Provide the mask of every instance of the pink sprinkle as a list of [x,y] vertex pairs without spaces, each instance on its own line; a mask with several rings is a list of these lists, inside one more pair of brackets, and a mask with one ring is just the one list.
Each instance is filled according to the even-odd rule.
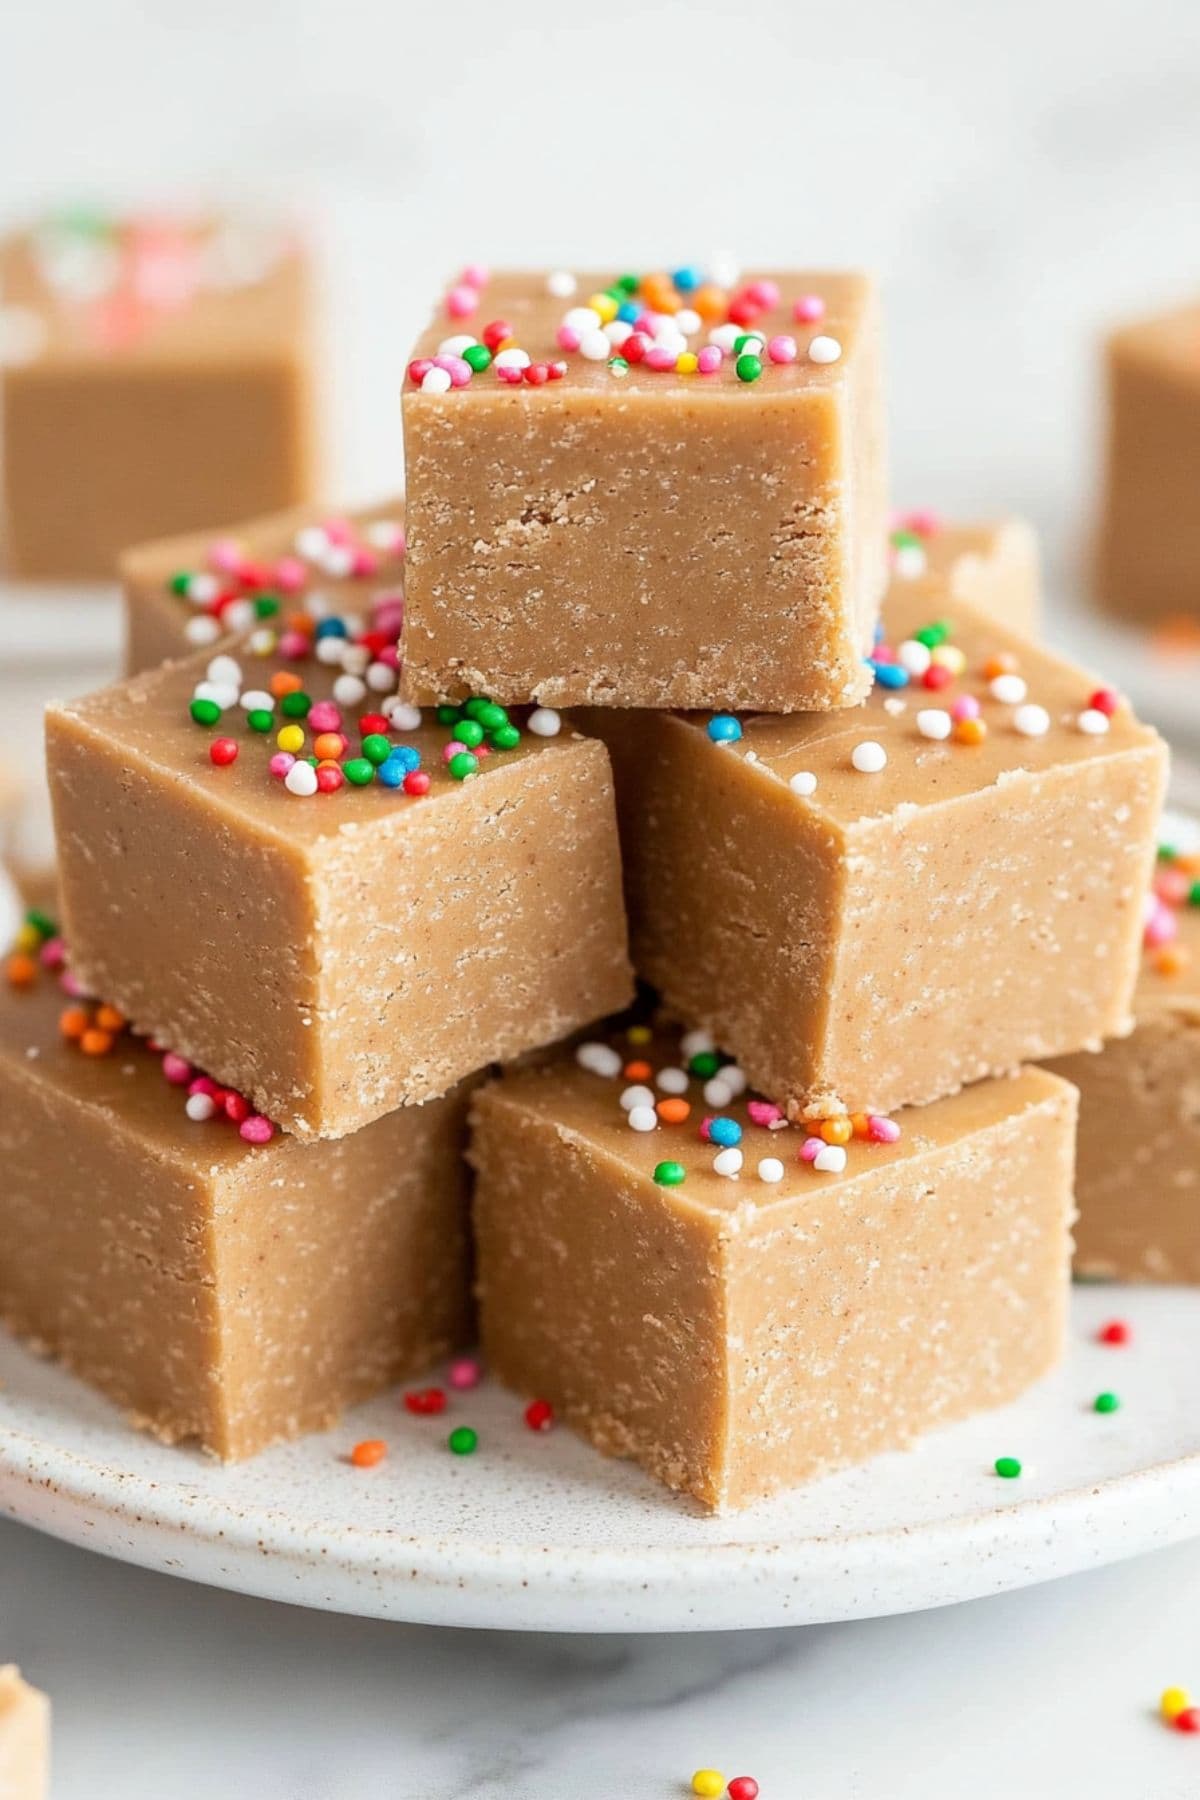
[[325,700],[316,703],[312,706],[307,717],[307,722],[313,733],[321,733],[338,731],[342,723],[342,714],[340,708],[331,701]]
[[274,566],[273,575],[274,584],[284,592],[294,594],[302,591],[306,583],[307,571],[305,564],[298,557],[286,556],[279,559]]
[[173,1085],[186,1085],[191,1081],[193,1074],[193,1067],[187,1060],[169,1051],[164,1054],[162,1064],[162,1072],[166,1080]]
[[335,517],[330,517],[324,522],[323,529],[331,543],[340,546],[347,546],[351,543],[353,535],[352,527],[347,519]]
[[486,266],[477,263],[473,263],[466,266],[459,279],[461,285],[478,290],[485,286],[488,280],[488,271]]
[[199,1094],[211,1096],[217,1092],[217,1085],[208,1075],[200,1075],[193,1078],[188,1085],[189,1096]]
[[935,536],[942,528],[941,516],[930,509],[918,509],[909,514],[907,520],[908,529],[923,537]]
[[871,1114],[868,1117],[868,1137],[870,1141],[881,1143],[894,1143],[901,1138],[901,1128],[895,1121],[883,1115]]
[[[392,670],[398,672],[401,667],[398,646],[394,644],[387,644],[382,647],[375,660]],[[394,630],[398,637],[401,621],[397,621]]]
[[809,294],[798,297],[793,306],[793,316],[796,321],[802,323],[813,323],[823,318],[825,313],[825,303],[819,295]]
[[1152,885],[1155,894],[1167,904],[1181,907],[1188,898],[1191,886],[1191,878],[1181,870],[1167,865],[1159,867],[1155,874]]
[[698,372],[705,375],[715,373],[720,367],[723,360],[723,353],[718,345],[707,345],[699,351],[697,359]]
[[60,987],[70,998],[86,998],[86,991],[82,983],[72,970],[68,968],[63,970],[60,979]]
[[522,367],[508,364],[493,363],[497,378],[510,385],[519,385],[523,382],[524,372]]
[[788,364],[795,361],[798,353],[795,339],[789,335],[777,335],[770,339],[767,346],[768,357],[773,362],[779,364]]
[[581,334],[573,327],[563,322],[556,331],[556,342],[559,348],[569,352],[578,351],[581,341]]
[[780,296],[778,285],[772,280],[763,278],[750,283],[745,290],[748,298],[761,308],[768,309],[778,305]]
[[243,553],[238,543],[231,539],[216,540],[209,548],[208,559],[210,568],[222,574],[235,575],[241,565]]
[[440,354],[434,358],[434,366],[443,370],[450,375],[452,386],[458,389],[470,384],[473,372],[470,366],[463,358],[450,354]]
[[42,945],[39,959],[43,967],[49,970],[57,970],[63,968],[65,961],[65,946],[62,938],[57,936],[49,939]]
[[456,1390],[465,1391],[477,1387],[482,1379],[483,1371],[481,1363],[475,1358],[459,1358],[450,1364],[447,1377],[449,1385]]
[[466,318],[476,311],[479,303],[479,294],[475,287],[463,282],[449,291],[446,300],[446,311],[450,318]]
[[275,1129],[271,1121],[260,1115],[252,1114],[239,1124],[239,1136],[247,1142],[258,1145],[265,1144],[273,1138]]
[[711,1127],[713,1120],[713,1115],[707,1115],[703,1119],[698,1129],[698,1134],[701,1140],[705,1142],[711,1142]]
[[284,751],[277,751],[270,759],[268,767],[271,775],[282,780],[297,760],[292,753]]
[[747,1102],[747,1112],[752,1122],[760,1127],[767,1128],[783,1119],[784,1115],[782,1109],[775,1103],[758,1099],[752,1099]]
[[810,1136],[804,1142],[799,1153],[801,1160],[811,1164],[826,1146],[824,1141],[821,1137]]
[[1171,908],[1155,900],[1146,920],[1144,928],[1144,944],[1150,948],[1158,948],[1174,940],[1178,932],[1177,916]]
[[643,360],[648,367],[660,371],[674,370],[677,360],[677,352],[663,346],[655,345],[647,350]]
[[306,633],[289,629],[281,633],[278,642],[278,650],[280,655],[290,660],[302,660],[308,656],[312,643]]
[[361,546],[354,553],[351,571],[353,577],[359,579],[370,578],[377,574],[379,567],[379,558],[374,552]]
[[978,718],[981,711],[980,703],[974,695],[965,694],[956,699],[951,707],[951,715],[955,722]]

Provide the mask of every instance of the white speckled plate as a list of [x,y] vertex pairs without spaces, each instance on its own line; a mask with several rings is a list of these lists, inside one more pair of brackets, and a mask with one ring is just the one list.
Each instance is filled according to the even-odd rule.
[[[1075,1292],[1070,1352],[1060,1372],[1015,1405],[928,1436],[913,1452],[887,1455],[738,1516],[714,1519],[661,1490],[632,1467],[606,1462],[566,1432],[530,1433],[514,1398],[492,1387],[453,1397],[448,1416],[414,1419],[390,1396],[355,1411],[338,1430],[228,1468],[130,1431],[116,1411],[62,1372],[0,1339],[0,1510],[98,1552],[224,1587],[331,1610],[450,1625],[565,1630],[688,1630],[792,1624],[914,1610],[1004,1590],[1112,1561],[1200,1533],[1200,1291],[1088,1287]],[[341,1456],[359,1438],[386,1438],[389,1458],[371,1471],[352,1469]],[[1095,1342],[1096,1325],[1114,1315],[1132,1321],[1133,1344],[1113,1349]],[[453,1423],[475,1424],[481,1441],[474,1457],[452,1457],[444,1442]],[[1000,1481],[991,1464],[1006,1453],[1022,1458],[1027,1471],[1019,1481]],[[1120,1411],[1097,1416],[1091,1402],[1103,1388],[1120,1394]]]

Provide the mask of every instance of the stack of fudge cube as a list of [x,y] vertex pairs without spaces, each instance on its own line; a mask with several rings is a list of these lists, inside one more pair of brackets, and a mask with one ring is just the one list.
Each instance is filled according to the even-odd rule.
[[712,1509],[740,1506],[1019,1394],[1061,1354],[1069,1273],[1077,1091],[1043,1061],[1079,1057],[1129,1032],[1165,771],[1165,749],[1115,691],[1036,644],[1037,558],[1025,527],[888,519],[876,294],[859,275],[503,275],[469,269],[446,293],[405,374],[406,500],[350,516],[314,507],[128,551],[129,676],[117,686],[49,711],[48,739],[63,919],[32,914],[0,1028],[3,1314],[159,1432],[232,1458],[328,1423],[367,1394],[428,1369],[479,1328],[487,1367],[514,1392]]

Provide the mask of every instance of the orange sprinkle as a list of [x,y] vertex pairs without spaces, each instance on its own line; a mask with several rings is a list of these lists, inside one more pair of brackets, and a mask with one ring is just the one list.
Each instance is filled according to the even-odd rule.
[[114,1039],[110,1032],[91,1026],[84,1030],[79,1039],[79,1046],[83,1053],[90,1056],[102,1056],[108,1054],[113,1047]]
[[674,284],[666,274],[654,274],[644,277],[641,286],[641,293],[652,311],[668,314],[673,314],[680,310],[682,303]]
[[1015,653],[1007,651],[1001,651],[990,656],[984,664],[983,671],[984,677],[990,680],[1003,674],[1016,672],[1020,664]]
[[311,636],[315,629],[316,620],[312,615],[302,612],[296,612],[287,616],[286,625],[287,630]]
[[19,988],[29,987],[35,982],[38,972],[38,964],[35,958],[17,951],[7,959],[6,968],[7,979],[12,986]]
[[856,1139],[864,1140],[869,1137],[869,1114],[861,1112],[857,1112],[849,1116],[853,1134]]
[[728,298],[724,290],[714,284],[704,284],[692,294],[690,301],[691,308],[706,322],[713,323],[726,320],[728,308]]
[[126,1022],[124,1015],[117,1009],[109,1004],[103,1003],[98,1006],[95,1016],[95,1024],[103,1030],[114,1034],[124,1029]]
[[983,719],[976,717],[961,719],[954,726],[954,736],[958,742],[968,745],[980,745],[987,737],[987,725]]
[[334,732],[323,732],[314,739],[313,752],[321,761],[330,760],[336,762],[343,755],[344,741],[340,733]]
[[843,1114],[832,1116],[821,1121],[817,1132],[828,1145],[845,1145],[854,1133],[850,1116]]
[[300,676],[294,672],[285,670],[279,670],[272,674],[269,681],[269,690],[274,697],[279,699],[291,693],[300,691],[302,687],[302,681]]
[[70,1041],[80,1040],[92,1021],[87,1009],[80,1006],[73,1006],[65,1009],[60,1015],[59,1026],[61,1034]]
[[1185,947],[1177,944],[1171,944],[1159,948],[1155,954],[1153,965],[1157,973],[1164,976],[1177,976],[1189,966],[1190,958],[1188,951]]
[[650,1080],[653,1073],[652,1066],[647,1062],[640,1060],[633,1060],[626,1064],[623,1071],[625,1077],[630,1081],[643,1082]]
[[659,1118],[666,1124],[681,1124],[687,1121],[691,1111],[690,1103],[682,1097],[667,1097],[657,1102],[655,1110]]
[[362,1440],[355,1445],[350,1453],[349,1461],[356,1467],[363,1468],[375,1467],[384,1459],[387,1453],[387,1446],[384,1440]]

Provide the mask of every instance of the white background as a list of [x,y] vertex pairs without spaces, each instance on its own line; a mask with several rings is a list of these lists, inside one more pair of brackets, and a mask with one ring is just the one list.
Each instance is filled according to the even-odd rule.
[[[400,484],[398,386],[406,345],[444,276],[465,261],[665,265],[729,248],[747,265],[867,263],[882,274],[888,304],[896,496],[961,514],[1024,510],[1044,529],[1055,571],[1073,567],[1088,517],[1094,462],[1096,337],[1108,320],[1188,295],[1200,282],[1200,9],[1195,0],[1013,0],[992,9],[964,0],[765,0],[755,9],[692,4],[357,6],[305,0],[11,3],[0,15],[0,221],[61,200],[286,199],[314,212],[329,254],[330,492],[356,500]],[[219,1789],[269,1800],[541,1800],[612,1794],[669,1800],[699,1760],[759,1775],[765,1800],[988,1800],[1006,1794],[1159,1800],[1200,1793],[1200,1744],[1164,1732],[1149,1711],[1166,1681],[1200,1682],[1200,1550],[1180,1549],[1128,1568],[922,1618],[729,1640],[504,1640],[364,1624],[288,1612],[111,1565],[0,1527],[0,1659],[13,1655],[56,1694],[60,1800],[187,1800]]]

